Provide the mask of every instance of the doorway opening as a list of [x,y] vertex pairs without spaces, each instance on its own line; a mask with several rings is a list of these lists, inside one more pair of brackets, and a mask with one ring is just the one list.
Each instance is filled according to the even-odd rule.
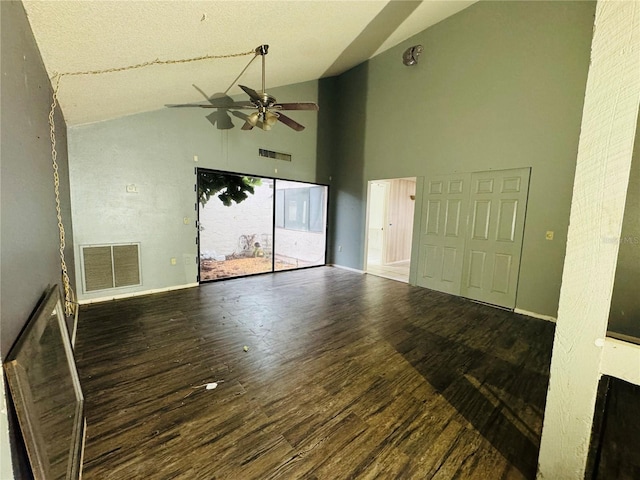
[[408,178],[386,179],[369,181],[368,186],[366,248],[364,265],[366,273],[408,283],[409,277],[416,189],[416,177]]

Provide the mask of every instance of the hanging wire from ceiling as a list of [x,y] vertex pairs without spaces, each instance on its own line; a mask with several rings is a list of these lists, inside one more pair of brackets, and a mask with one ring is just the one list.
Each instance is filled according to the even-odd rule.
[[65,233],[62,217],[59,187],[60,186],[59,171],[57,160],[55,125],[54,117],[57,104],[57,91],[58,91],[61,77],[57,75],[53,89],[52,102],[49,114],[50,135],[55,197],[56,214],[60,240],[59,249],[63,287],[65,296],[64,309],[67,316],[74,314],[76,305],[75,298],[68,274],[64,251],[66,246]]
[[[156,65],[169,65],[189,63],[198,61],[223,59],[254,55],[254,59],[257,52],[253,49],[247,52],[219,55],[207,55],[191,58],[162,60],[158,59],[131,65],[98,70],[91,70],[59,73],[55,72],[51,78],[52,86],[52,100],[49,117],[50,136],[56,210],[60,244],[59,249],[63,287],[65,298],[64,305],[65,315],[70,316],[77,312],[78,306],[68,273],[65,257],[66,240],[61,208],[59,166],[57,160],[57,153],[55,123],[55,111],[58,105],[58,95],[61,79],[66,76],[78,76],[106,74],[138,69]],[[252,59],[239,76],[241,76],[253,60]]]
[[255,55],[255,50],[252,50],[240,53],[217,55],[207,55],[184,59],[176,59],[162,60],[158,59],[131,65],[119,67],[115,67],[106,69],[58,73],[54,73],[54,76],[72,76],[93,75],[118,72],[137,69],[155,65],[168,65],[181,64],[207,60],[214,60],[241,57],[251,55]]

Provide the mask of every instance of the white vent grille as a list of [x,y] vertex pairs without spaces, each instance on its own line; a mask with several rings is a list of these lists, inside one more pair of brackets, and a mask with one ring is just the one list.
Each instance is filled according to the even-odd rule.
[[139,244],[120,244],[116,245],[81,246],[82,252],[83,274],[84,278],[84,291],[88,292],[141,284],[140,277]]

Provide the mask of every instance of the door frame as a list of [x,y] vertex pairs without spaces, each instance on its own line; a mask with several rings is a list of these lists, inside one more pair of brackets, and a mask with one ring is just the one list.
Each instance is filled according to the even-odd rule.
[[[364,248],[364,271],[367,272],[369,261],[368,263],[369,243],[369,230],[371,210],[371,197],[372,185],[375,183],[385,183],[385,189],[383,210],[383,218],[384,216],[383,224],[387,224],[388,218],[389,186],[385,179],[383,180],[371,180],[367,182],[367,197],[366,208]],[[385,245],[386,238],[385,237],[385,233],[382,234],[381,257],[381,263],[384,259]]]
[[[410,176],[399,177],[367,180],[367,191],[365,215],[364,247],[363,252],[363,272],[368,274],[369,231],[371,204],[371,187],[373,183],[387,183],[385,194],[384,216],[385,220],[385,227],[387,227],[389,222],[390,185],[393,180],[411,180],[415,182],[416,188],[414,196],[414,210],[411,229],[411,240],[410,245],[411,251],[409,259],[409,275],[407,281],[408,284],[415,285],[415,279],[416,273],[414,268],[415,242],[415,233],[420,229],[415,227],[419,224],[419,210],[415,204],[422,196],[422,186],[424,181],[424,177]],[[387,229],[385,229],[383,234],[382,251],[381,253],[383,265],[384,264],[387,241]],[[378,274],[373,275],[382,276]]]
[[[194,171],[195,177],[195,186],[194,184],[195,198],[196,221],[195,223],[197,251],[197,263],[198,267],[197,280],[199,285],[207,283],[274,273],[292,270],[300,270],[319,267],[327,265],[329,242],[329,228],[330,202],[331,188],[329,184],[313,182],[309,181],[274,177],[266,175],[224,170],[214,168],[202,167],[196,167]],[[271,180],[274,182],[272,210],[272,262],[270,271],[208,280],[202,280],[201,275],[201,237],[200,239],[201,225],[200,214],[201,206],[199,200],[199,180],[201,171],[205,171],[217,173],[241,176],[248,176]],[[287,270],[275,270],[275,263],[276,198],[276,185],[278,181],[284,181],[301,183],[324,187],[326,188],[324,227],[325,246],[324,247],[324,264],[299,267]]]

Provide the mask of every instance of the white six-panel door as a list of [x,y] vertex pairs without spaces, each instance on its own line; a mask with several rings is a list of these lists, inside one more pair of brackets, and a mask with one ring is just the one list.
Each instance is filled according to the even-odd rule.
[[529,168],[521,169],[473,173],[471,179],[469,221],[463,268],[462,296],[513,309],[515,304],[524,226],[529,179]]
[[453,294],[459,294],[460,290],[463,264],[468,202],[468,191],[470,180],[470,174],[462,174],[434,177],[428,179],[425,184],[425,192],[423,199],[421,226],[419,267],[417,278],[417,284],[424,287]]
[[509,308],[515,307],[515,301],[527,199],[530,169],[517,169],[430,177],[426,180],[423,198],[417,284],[427,288],[458,295]]

